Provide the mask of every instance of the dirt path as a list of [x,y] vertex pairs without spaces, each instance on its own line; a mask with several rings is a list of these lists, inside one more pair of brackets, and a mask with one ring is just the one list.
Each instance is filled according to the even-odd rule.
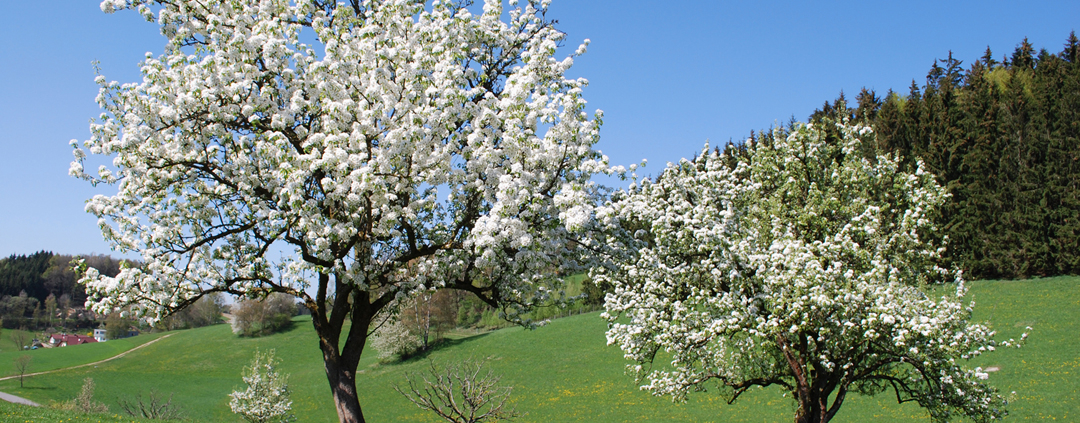
[[0,392],[0,399],[5,401],[18,404],[22,404],[37,407],[41,405],[27,399],[6,393]]
[[[132,352],[155,343],[163,339],[170,337],[174,333],[170,333],[118,354],[112,357],[98,361],[84,364],[46,371],[25,374],[21,377],[27,377],[52,373],[96,365],[120,358]],[[10,402],[36,406],[40,405],[24,398],[18,397],[13,395],[0,392],[0,400],[4,400]],[[19,378],[19,374],[0,378],[0,381]]]

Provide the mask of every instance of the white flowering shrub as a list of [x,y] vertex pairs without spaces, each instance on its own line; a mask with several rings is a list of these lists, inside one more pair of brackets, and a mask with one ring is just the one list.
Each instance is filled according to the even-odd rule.
[[[590,118],[581,93],[587,81],[563,76],[585,45],[565,59],[554,56],[564,37],[545,16],[548,0],[486,1],[476,14],[452,0],[266,0],[200,1],[105,0],[100,7],[108,13],[128,8],[157,23],[168,42],[162,55],[145,57],[140,82],[121,84],[99,76],[101,117],[91,125],[92,138],[75,146],[70,173],[93,183],[115,184],[116,194],[94,196],[85,209],[98,217],[103,236],[121,251],[139,253],[145,265],[108,278],[89,268],[82,280],[95,310],[103,312],[126,306],[151,322],[217,291],[254,299],[275,291],[298,297],[309,310],[320,341],[328,379],[342,421],[364,421],[356,395],[355,371],[374,315],[418,291],[445,288],[467,289],[514,320],[533,306],[560,298],[560,274],[576,270],[578,253],[567,231],[590,221],[596,189],[589,180],[594,172],[608,171],[605,158],[592,148],[598,137],[599,113]],[[110,159],[95,172],[86,167]]]
[[421,346],[419,339],[415,334],[411,333],[410,328],[396,316],[391,317],[375,330],[371,337],[372,346],[378,351],[380,359],[385,360],[397,356],[404,357],[418,350]]
[[[921,167],[914,174],[901,172],[894,157],[863,155],[874,136],[869,128],[838,124],[831,140],[823,127],[797,126],[788,133],[774,132],[775,139],[748,140],[744,148],[722,153],[705,149],[697,158],[670,165],[654,180],[643,180],[597,213],[612,235],[608,242],[632,252],[613,267],[595,269],[593,279],[614,285],[614,292],[607,295],[608,343],[618,345],[635,364],[629,367],[647,383],[641,388],[680,400],[690,391],[717,386],[730,403],[754,386],[780,386],[795,402],[796,422],[826,422],[835,416],[850,393],[873,395],[892,389],[900,400],[918,402],[937,421],[948,421],[958,414],[981,422],[1005,416],[1005,400],[985,380],[988,373],[963,366],[963,360],[996,348],[992,330],[970,321],[971,309],[960,302],[966,290],[959,271],[935,266],[944,246],[931,244],[932,217],[947,195]],[[936,298],[928,295],[927,283],[944,279],[955,282],[955,292]]]
[[289,422],[296,419],[291,413],[291,402],[288,384],[288,376],[278,373],[274,350],[265,353],[257,351],[249,367],[245,368],[242,376],[247,388],[243,391],[235,391],[230,394],[230,408],[233,413],[239,414],[246,420],[253,423]]

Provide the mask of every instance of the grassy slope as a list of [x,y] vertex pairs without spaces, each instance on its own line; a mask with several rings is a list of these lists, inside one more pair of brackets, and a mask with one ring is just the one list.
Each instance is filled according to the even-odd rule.
[[4,328],[0,334],[0,352],[6,352],[15,351],[21,349],[21,346],[16,346],[16,343],[12,339],[12,335],[16,333],[21,333],[25,335],[27,345],[36,336],[33,332],[22,330]]
[[[678,404],[637,391],[633,379],[624,375],[621,352],[604,344],[605,323],[593,313],[553,321],[549,326],[533,331],[511,328],[461,340],[421,358],[402,363],[377,365],[373,353],[365,353],[358,378],[361,401],[369,421],[435,421],[391,389],[402,382],[404,373],[424,371],[428,358],[441,362],[490,357],[489,368],[503,376],[502,383],[514,386],[512,400],[519,411],[527,413],[520,421],[729,421],[733,422],[790,421],[791,401],[772,389],[752,392],[728,406],[713,392],[691,394],[689,403]],[[189,416],[204,421],[241,421],[229,412],[226,394],[241,384],[239,369],[248,363],[255,348],[275,348],[293,389],[294,409],[301,421],[331,421],[336,420],[310,322],[299,321],[291,331],[263,339],[237,339],[225,325],[179,332],[170,338],[104,365],[30,378],[25,389],[19,389],[17,381],[0,381],[0,390],[43,402],[73,398],[85,376],[97,380],[97,398],[117,412],[116,398],[153,390],[174,396],[174,402],[181,404]],[[1005,393],[1016,391],[1011,420],[1067,420],[1080,418],[1080,356],[1076,332],[1080,323],[1080,277],[1066,277],[1024,281],[988,281],[972,283],[971,295],[977,302],[975,319],[992,321],[1003,338],[1018,337],[1025,326],[1035,327],[1025,348],[1002,350],[980,358],[975,365],[1001,367],[990,380]],[[871,398],[850,397],[837,421],[926,421],[925,413],[915,405],[898,406],[889,394]],[[35,357],[35,365],[46,362]]]
[[[14,366],[3,363],[13,363],[15,358],[21,355],[29,355],[33,357],[30,367],[29,372],[40,372],[73,366],[103,360],[155,339],[164,334],[158,333],[99,343],[93,343],[68,347],[41,349],[29,351],[23,351],[12,348],[0,350],[0,377],[16,375]],[[5,335],[11,330],[4,330]]]
[[980,358],[979,363],[982,367],[997,366],[1002,369],[991,376],[991,380],[1004,392],[1016,391],[1016,397],[1011,409],[1015,417],[1023,419],[1071,421],[1080,419],[1080,277],[1060,277],[1026,281],[993,281],[974,284],[970,290],[976,302],[975,312],[976,318],[994,322],[999,334],[1008,337],[1018,337],[1026,325],[1033,328],[1027,345],[1019,350],[1012,349]]
[[60,422],[69,423],[169,423],[161,420],[135,419],[116,413],[97,413],[89,414],[65,412],[51,409],[14,404],[0,401],[0,423]]

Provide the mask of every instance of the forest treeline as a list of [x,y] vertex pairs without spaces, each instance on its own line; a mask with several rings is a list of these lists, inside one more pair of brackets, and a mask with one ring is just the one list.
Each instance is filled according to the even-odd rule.
[[[81,327],[92,324],[93,316],[83,313],[72,312],[73,309],[81,309],[86,300],[85,288],[77,283],[78,277],[72,266],[73,256],[56,254],[48,251],[41,251],[28,255],[13,255],[0,260],[0,316],[4,327],[12,328],[27,327],[33,328],[55,324],[66,326]],[[105,255],[93,255],[82,256],[86,265],[97,269],[103,274],[114,277],[121,270],[121,260]]]
[[[97,269],[101,274],[112,277],[119,273],[125,260],[97,254],[77,256],[55,254],[46,250],[28,255],[12,255],[0,260],[0,325],[6,328],[18,328],[32,330],[69,330],[104,327],[110,339],[126,336],[131,328],[144,328],[141,322],[113,313],[105,317],[89,311],[84,308],[87,297],[84,286],[78,283],[79,276],[74,268],[74,259],[81,258],[85,266]],[[191,306],[163,320],[157,327],[167,330],[199,327],[223,322],[222,314],[229,309],[222,295],[212,295],[203,298]],[[128,266],[140,266],[138,262],[127,261]]]
[[875,129],[877,151],[899,154],[910,168],[918,157],[952,195],[938,218],[939,235],[948,236],[948,259],[962,266],[968,279],[1007,279],[1080,273],[1080,43],[1074,33],[1069,36],[1062,51],[1054,55],[1043,48],[1037,52],[1025,38],[1011,55],[996,61],[989,47],[983,57],[967,66],[952,56],[934,62],[923,86],[913,82],[906,96],[892,91],[882,96],[864,88],[852,108],[842,94],[832,103],[827,102],[811,116],[811,123],[845,117]]

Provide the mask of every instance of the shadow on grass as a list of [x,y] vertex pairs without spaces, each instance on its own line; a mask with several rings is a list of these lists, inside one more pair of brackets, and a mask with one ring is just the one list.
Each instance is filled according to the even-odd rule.
[[21,389],[29,390],[42,391],[53,391],[57,389],[57,387],[55,386],[26,386]]
[[430,355],[435,352],[465,344],[478,340],[490,334],[492,332],[487,332],[456,339],[442,339],[433,344],[426,349],[416,352],[405,357],[400,357],[394,360],[382,363],[384,365],[397,365],[413,363],[419,361],[427,360]]

